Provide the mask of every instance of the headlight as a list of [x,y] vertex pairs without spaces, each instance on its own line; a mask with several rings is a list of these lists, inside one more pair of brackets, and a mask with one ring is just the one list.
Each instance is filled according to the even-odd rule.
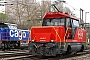
[[51,42],[54,42],[54,40],[51,40]]
[[35,40],[32,40],[33,43]]

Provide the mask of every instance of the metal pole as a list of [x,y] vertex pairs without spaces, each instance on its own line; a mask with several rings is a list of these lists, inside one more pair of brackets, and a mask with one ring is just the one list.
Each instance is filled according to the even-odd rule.
[[80,19],[83,20],[83,9],[80,8]]
[[81,21],[81,7],[80,9],[80,23]]
[[87,13],[88,13],[90,12],[85,12],[85,24],[86,22],[86,17]]
[[85,12],[85,30],[86,28],[86,17],[87,13],[88,13],[90,12]]
[[80,24],[82,27],[83,28],[84,28],[83,17],[83,9],[80,8]]
[[83,9],[82,11],[82,21],[83,19]]

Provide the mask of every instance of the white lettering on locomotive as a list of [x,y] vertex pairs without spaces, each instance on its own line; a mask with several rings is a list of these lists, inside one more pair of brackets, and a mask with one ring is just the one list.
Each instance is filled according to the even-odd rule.
[[26,38],[26,32],[22,31],[14,30],[10,30],[10,37],[19,37],[19,40],[22,40],[22,38]]
[[21,33],[23,34],[23,38],[27,37],[26,36],[26,32]]
[[19,40],[22,40],[22,31],[19,31],[18,35],[19,33]]
[[46,37],[40,37],[40,42],[42,42],[46,41]]
[[10,30],[10,37],[14,37],[14,34],[11,33],[15,31],[11,30]]
[[18,37],[18,32],[19,31],[15,30],[15,37]]

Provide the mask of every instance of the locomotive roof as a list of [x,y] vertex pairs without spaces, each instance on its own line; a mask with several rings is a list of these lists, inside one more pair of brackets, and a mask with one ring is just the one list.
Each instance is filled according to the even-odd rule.
[[6,23],[4,24],[13,25],[18,25],[16,24]]
[[17,24],[6,23],[0,22],[1,25],[8,25],[17,26]]
[[44,17],[45,18],[73,18],[79,20],[79,19],[74,16],[71,16],[71,15],[60,12],[47,12]]
[[0,22],[0,24],[5,24],[1,22]]

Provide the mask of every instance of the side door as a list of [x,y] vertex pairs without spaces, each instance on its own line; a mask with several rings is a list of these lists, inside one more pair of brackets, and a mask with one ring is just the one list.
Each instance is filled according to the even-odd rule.
[[79,25],[79,20],[74,19],[70,19],[72,20],[72,39],[74,39],[77,29],[78,28],[79,29],[80,28]]
[[71,18],[66,18],[66,27],[65,32],[66,30],[65,34],[66,32],[66,39],[72,39],[72,22]]

